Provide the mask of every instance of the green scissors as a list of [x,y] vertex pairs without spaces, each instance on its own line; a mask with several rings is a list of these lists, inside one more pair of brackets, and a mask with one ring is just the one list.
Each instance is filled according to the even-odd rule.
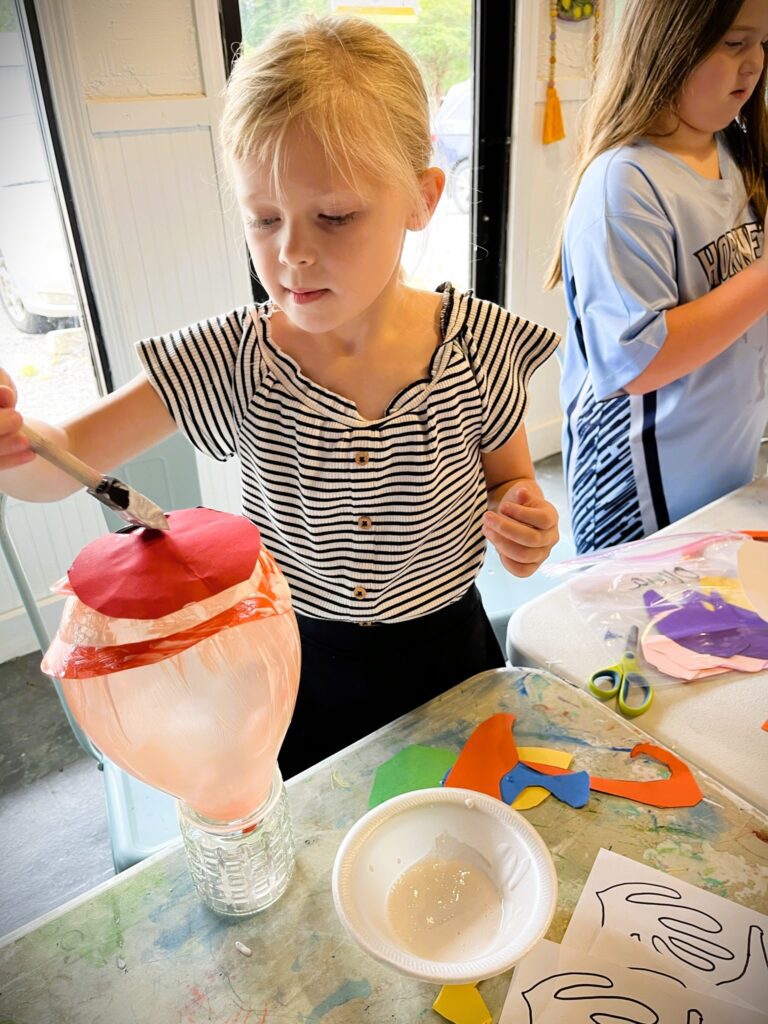
[[624,655],[617,664],[599,670],[592,675],[589,682],[589,691],[603,702],[617,696],[619,709],[625,717],[636,717],[647,711],[653,700],[654,693],[653,688],[646,678],[637,670],[638,626],[632,626],[628,633]]

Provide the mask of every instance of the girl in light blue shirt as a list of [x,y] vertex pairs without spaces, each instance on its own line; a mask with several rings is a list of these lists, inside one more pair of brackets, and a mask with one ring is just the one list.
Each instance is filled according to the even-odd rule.
[[765,49],[768,38],[768,3],[764,0],[639,0],[628,2],[586,113],[578,168],[561,239],[547,284],[564,283],[569,322],[563,360],[564,464],[576,550],[584,552],[643,537],[751,480],[768,410],[768,262],[764,242],[768,140]]

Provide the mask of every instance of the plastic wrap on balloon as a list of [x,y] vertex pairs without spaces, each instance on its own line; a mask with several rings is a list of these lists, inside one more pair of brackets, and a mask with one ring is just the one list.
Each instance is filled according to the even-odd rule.
[[60,628],[43,661],[43,671],[60,679],[71,711],[85,732],[110,759],[136,777],[179,798],[208,820],[230,822],[246,817],[267,800],[273,780],[278,752],[290,721],[296,699],[300,668],[300,644],[288,586],[274,559],[262,545],[258,528],[245,518],[198,507],[169,513],[169,532],[130,528],[95,540],[80,552],[59,590],[68,594]]

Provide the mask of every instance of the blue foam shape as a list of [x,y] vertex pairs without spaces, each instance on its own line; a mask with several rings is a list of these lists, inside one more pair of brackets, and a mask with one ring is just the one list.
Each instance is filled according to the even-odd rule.
[[531,786],[539,786],[548,790],[561,801],[575,808],[581,808],[588,803],[590,790],[589,775],[586,771],[572,772],[555,775],[551,775],[540,772],[519,761],[515,767],[501,778],[500,784],[501,798],[507,804],[511,804],[523,790]]

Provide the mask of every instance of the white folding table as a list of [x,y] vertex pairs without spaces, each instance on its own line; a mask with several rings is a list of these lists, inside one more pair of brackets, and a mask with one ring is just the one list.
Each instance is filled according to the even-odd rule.
[[[653,706],[633,723],[655,740],[701,768],[754,806],[768,812],[768,732],[761,728],[768,718],[768,671],[752,674],[732,674],[656,688]],[[585,687],[591,674],[606,663],[606,647],[587,623],[572,600],[570,579],[518,608],[510,618],[507,631],[507,656],[512,664],[545,668],[575,686]],[[764,477],[712,503],[661,531],[665,534],[736,530],[768,530],[768,477]]]

